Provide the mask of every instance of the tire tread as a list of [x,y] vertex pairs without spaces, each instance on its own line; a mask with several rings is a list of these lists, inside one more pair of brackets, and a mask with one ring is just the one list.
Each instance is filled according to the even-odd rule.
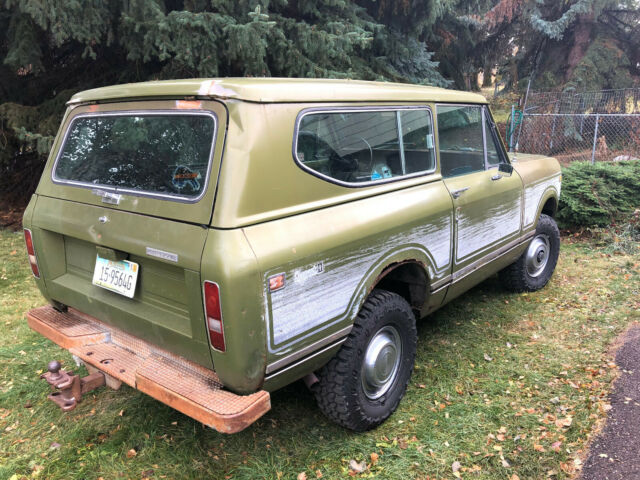
[[410,372],[403,384],[394,386],[403,393],[395,398],[387,413],[376,417],[370,416],[361,408],[359,404],[350,398],[353,394],[352,382],[359,382],[359,377],[353,378],[354,372],[348,367],[358,347],[358,342],[366,332],[366,327],[370,320],[390,309],[401,309],[411,316],[410,329],[410,335],[415,340],[410,349],[412,366],[415,355],[415,341],[417,334],[414,315],[409,305],[401,296],[388,291],[376,289],[372,292],[363,305],[345,342],[337,353],[317,374],[319,382],[312,388],[320,410],[329,418],[345,428],[357,431],[366,431],[382,423],[397,407],[407,387],[411,376]]

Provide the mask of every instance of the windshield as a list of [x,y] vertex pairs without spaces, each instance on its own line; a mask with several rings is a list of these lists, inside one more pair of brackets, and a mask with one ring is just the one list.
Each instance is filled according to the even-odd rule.
[[215,118],[209,114],[162,113],[132,113],[86,116],[80,116],[74,119],[69,128],[54,170],[54,180],[58,182],[100,187],[110,187],[118,191],[135,192],[190,199],[200,197],[206,185],[215,130]]

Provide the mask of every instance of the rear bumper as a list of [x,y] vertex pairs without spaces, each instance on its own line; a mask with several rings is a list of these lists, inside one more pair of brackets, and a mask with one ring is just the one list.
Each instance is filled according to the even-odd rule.
[[68,350],[86,363],[164,403],[206,425],[224,433],[236,433],[246,428],[270,409],[270,394],[262,390],[249,395],[240,395],[224,390],[215,372],[204,368],[103,323],[96,319],[73,309],[63,313],[57,311],[50,306],[45,306],[27,312],[28,325],[34,330]]

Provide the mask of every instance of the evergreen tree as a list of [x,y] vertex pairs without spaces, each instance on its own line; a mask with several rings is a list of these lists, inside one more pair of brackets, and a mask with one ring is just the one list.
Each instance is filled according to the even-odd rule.
[[[561,86],[583,90],[630,87],[636,83],[640,68],[638,55],[640,20],[640,2],[636,0],[568,0],[560,2],[555,0],[495,0],[484,5],[484,14],[478,14],[482,1],[460,0],[455,9],[457,16],[446,19],[457,38],[468,32],[475,41],[466,45],[465,56],[472,59],[475,69],[482,70],[497,64],[507,82],[517,88],[519,82],[534,77],[534,89],[555,88]],[[457,54],[434,44],[438,53],[437,58],[446,67]]]
[[33,186],[58,126],[65,102],[75,91],[106,85],[155,79],[224,76],[277,76],[351,78],[408,82],[472,89],[477,88],[477,73],[498,67],[503,78],[515,89],[533,75],[535,89],[565,86],[578,89],[616,88],[633,85],[640,76],[640,0],[143,0],[0,0],[0,192],[9,186],[22,192],[25,177]]
[[[50,146],[66,101],[74,91],[106,85],[152,79],[229,76],[272,76],[350,78],[402,81],[445,86],[449,84],[440,74],[425,41],[417,37],[421,27],[418,23],[412,31],[402,31],[392,15],[373,15],[377,1],[331,0],[4,0],[0,5],[0,130],[0,190],[19,183],[25,170],[32,171],[29,157],[38,166]],[[421,14],[433,17],[433,11],[422,9]]]

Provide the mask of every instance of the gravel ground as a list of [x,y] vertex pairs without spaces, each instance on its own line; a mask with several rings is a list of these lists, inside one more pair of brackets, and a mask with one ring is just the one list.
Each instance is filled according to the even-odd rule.
[[640,324],[628,330],[616,355],[616,362],[621,372],[620,377],[616,381],[610,399],[612,408],[609,412],[605,427],[591,446],[589,456],[584,466],[581,480],[633,480],[640,479]]

